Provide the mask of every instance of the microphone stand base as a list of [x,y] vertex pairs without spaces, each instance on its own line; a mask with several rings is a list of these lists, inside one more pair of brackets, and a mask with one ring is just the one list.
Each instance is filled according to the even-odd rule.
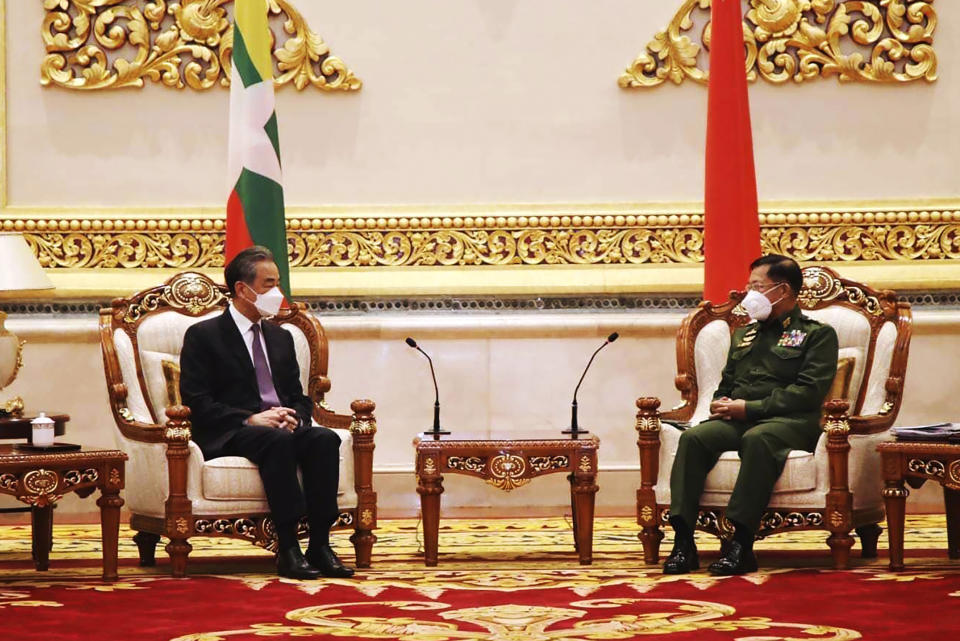
[[449,435],[452,433],[447,430],[433,430],[433,429],[425,433],[425,435],[433,436],[434,440],[439,440],[440,436],[445,435]]
[[579,435],[584,434],[589,434],[589,431],[584,429],[578,428],[568,428],[560,432],[565,435],[570,435],[572,439],[576,440]]

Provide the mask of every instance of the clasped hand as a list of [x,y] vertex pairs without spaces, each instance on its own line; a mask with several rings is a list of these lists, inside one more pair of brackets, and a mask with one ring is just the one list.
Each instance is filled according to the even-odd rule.
[[299,418],[294,409],[283,407],[274,407],[250,416],[245,422],[249,425],[269,427],[293,431],[299,426]]
[[727,397],[722,397],[711,402],[710,407],[710,419],[735,420],[744,420],[746,417],[746,401],[741,399],[734,400]]

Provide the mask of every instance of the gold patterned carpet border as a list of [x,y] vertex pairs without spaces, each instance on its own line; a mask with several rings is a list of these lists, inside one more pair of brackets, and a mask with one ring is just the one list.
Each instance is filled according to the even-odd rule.
[[[515,567],[543,567],[544,559],[582,571],[591,571],[577,564],[570,521],[565,518],[535,519],[442,519],[439,540],[440,568],[494,567],[497,563]],[[373,561],[374,568],[422,568],[422,529],[418,521],[411,519],[379,521]],[[632,518],[599,518],[595,520],[593,568],[620,567],[626,564],[643,566],[641,548],[637,537],[638,527]],[[826,533],[819,531],[800,531],[782,534],[756,542],[757,554],[775,557],[790,555],[792,564],[828,565],[829,550],[825,542]],[[100,559],[100,533],[98,525],[55,525],[53,549],[50,556],[53,568],[60,561]],[[254,560],[272,562],[271,555],[243,540],[224,538],[197,537],[192,539],[191,561],[214,563],[225,561],[249,563]],[[942,515],[909,515],[905,531],[906,551],[945,551],[947,545],[945,519]],[[30,525],[0,526],[0,564],[30,562]],[[120,533],[119,556],[121,564],[134,562],[138,557],[136,545],[132,541],[133,531],[123,525]],[[345,534],[333,534],[333,545],[344,558],[352,558],[353,550]],[[698,533],[698,545],[703,552],[719,551],[718,539]],[[668,551],[672,543],[672,534],[667,530],[661,551]],[[879,542],[883,563],[887,540],[885,531]],[[158,564],[164,565],[167,558],[160,545],[157,552]]]

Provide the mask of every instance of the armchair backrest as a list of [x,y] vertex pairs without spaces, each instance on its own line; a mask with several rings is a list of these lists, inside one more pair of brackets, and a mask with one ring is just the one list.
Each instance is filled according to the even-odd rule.
[[[847,396],[851,415],[871,418],[871,431],[889,428],[899,411],[912,327],[912,317],[909,303],[898,300],[895,293],[889,290],[877,291],[865,285],[843,278],[827,267],[814,266],[803,269],[803,287],[797,299],[805,315],[832,326],[838,334],[841,359],[852,359]],[[729,301],[718,306],[705,301],[684,320],[677,334],[678,371],[676,385],[684,400],[681,406],[663,414],[663,419],[699,422],[708,417],[710,401],[719,384],[734,330],[750,320],[739,305],[743,292],[732,295]]]
[[[228,290],[201,273],[185,272],[172,277],[162,285],[142,291],[128,298],[115,299],[111,307],[100,310],[100,329],[102,353],[109,398],[118,429],[126,436],[144,440],[159,440],[168,401],[167,379],[163,371],[165,362],[178,364],[185,331],[193,324],[223,313],[229,304]],[[274,320],[292,335],[301,372],[301,384],[317,405],[330,385],[327,377],[328,349],[325,334],[320,323],[299,305],[282,311]]]

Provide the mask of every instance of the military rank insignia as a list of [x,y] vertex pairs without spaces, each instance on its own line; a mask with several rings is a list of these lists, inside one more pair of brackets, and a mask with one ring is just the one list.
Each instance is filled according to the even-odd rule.
[[756,337],[758,329],[757,326],[754,326],[745,333],[740,341],[737,346],[739,348],[746,347],[752,344]]
[[777,344],[779,347],[798,347],[802,345],[806,337],[806,332],[794,329],[796,330],[784,331],[782,334]]

